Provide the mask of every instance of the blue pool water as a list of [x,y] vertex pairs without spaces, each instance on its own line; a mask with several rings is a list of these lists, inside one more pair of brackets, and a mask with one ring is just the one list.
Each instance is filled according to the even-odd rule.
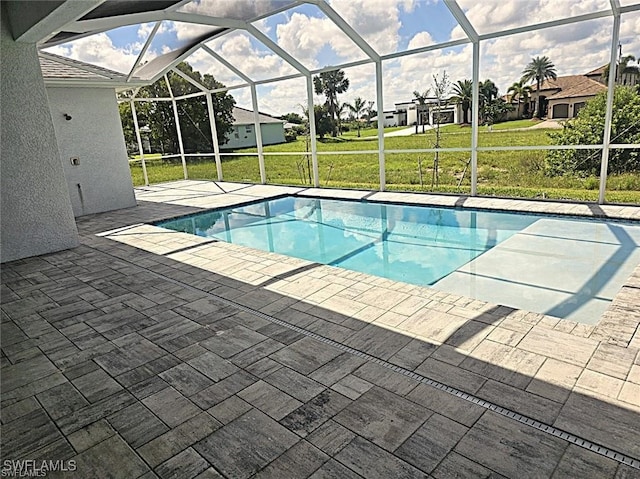
[[382,204],[377,203],[297,197],[286,197],[208,212],[158,223],[162,227],[378,276],[424,286],[493,303],[569,319],[588,324],[596,323],[640,261],[640,224],[481,211]]
[[533,216],[475,211],[391,205],[373,203],[292,197],[278,199],[215,211],[159,223],[162,227],[272,252],[420,285],[431,285],[529,225],[537,219]]

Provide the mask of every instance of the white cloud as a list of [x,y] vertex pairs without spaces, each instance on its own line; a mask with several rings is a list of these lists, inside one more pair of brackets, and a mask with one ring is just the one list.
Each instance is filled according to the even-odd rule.
[[[492,78],[503,92],[518,79],[523,68],[534,56],[547,55],[555,65],[559,75],[583,73],[607,63],[610,52],[611,16],[600,19],[481,42],[481,79]],[[317,68],[326,63],[335,64],[367,57],[330,19],[294,11],[258,21],[253,24],[266,33],[275,19],[279,22],[273,29],[279,45],[308,67]],[[446,70],[452,82],[471,77],[472,48],[470,44],[464,46],[403,57],[383,62],[383,85],[386,109],[392,109],[395,102],[411,99],[413,90],[423,91],[433,84],[433,76]],[[482,33],[490,32],[608,9],[609,0],[582,0],[578,2],[550,0],[528,0],[525,6],[521,0],[458,0],[461,6],[476,29]],[[377,51],[383,54],[397,51],[400,47],[403,20],[415,10],[418,1],[433,0],[331,0],[330,5]],[[237,31],[207,43],[218,53],[254,80],[272,78],[297,72],[278,56],[243,32]],[[69,44],[53,47],[50,51],[127,73],[153,24],[142,24],[137,28],[138,43],[118,49],[104,32]],[[260,109],[277,114],[300,110],[298,105],[306,102],[306,86],[304,78],[272,83],[260,88]],[[259,2],[232,0],[203,1],[184,5],[182,10],[221,16],[226,13],[237,17],[255,13],[251,8],[264,7],[266,0]],[[352,102],[357,95],[367,100],[376,100],[374,66],[370,64],[345,70],[352,84],[347,93],[341,95],[340,101]],[[196,70],[213,75],[228,86],[245,82],[202,50],[187,59]],[[623,14],[620,35],[624,53],[640,57],[640,12]],[[163,27],[167,33],[169,25],[179,41],[186,41],[199,33],[193,25],[164,22]],[[405,39],[410,49],[434,44],[436,40],[427,32],[422,30]],[[242,106],[251,107],[249,88],[231,91]],[[458,25],[450,31],[450,39],[465,37]],[[147,54],[147,60],[163,50],[159,47]]]
[[214,40],[208,43],[211,48],[223,58],[232,64],[251,79],[256,80],[271,78],[297,73],[292,67],[277,55],[264,48],[255,47],[246,33],[237,31]]
[[595,12],[609,10],[611,5],[608,0],[559,1],[555,0],[529,0],[525,2],[514,0],[509,1],[501,0],[458,0],[460,5],[473,26],[480,34],[500,31],[505,29],[528,25]]
[[91,36],[82,38],[70,43],[56,46],[46,49],[49,52],[106,68],[127,74],[134,64],[142,44],[136,43],[123,48],[117,48],[106,33],[99,33]]
[[323,66],[317,56],[328,46],[336,58],[336,62],[363,59],[365,55],[331,20],[324,18],[311,17],[295,11],[286,23],[279,24],[276,28],[277,42],[281,47],[308,68],[315,68]]
[[372,0],[332,0],[331,5],[356,31],[380,54],[385,54],[397,51],[400,38],[399,31],[401,26],[400,17],[400,9],[409,13],[415,8],[416,1]]
[[522,71],[531,58],[546,55],[555,66],[558,76],[586,73],[608,62],[611,42],[611,22],[607,19],[601,19],[505,37],[483,42],[481,46],[481,78],[491,78],[504,94],[509,85],[519,79]]

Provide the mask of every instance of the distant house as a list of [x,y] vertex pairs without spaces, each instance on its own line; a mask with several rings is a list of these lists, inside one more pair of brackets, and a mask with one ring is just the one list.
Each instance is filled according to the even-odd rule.
[[[542,82],[539,92],[535,90],[537,85],[533,84],[528,111],[533,112],[539,94],[541,99],[541,116],[550,119],[567,119],[575,117],[586,102],[607,89],[604,76],[606,65],[582,75],[576,75],[560,76],[555,79],[549,79]],[[630,77],[625,79],[630,82]]]
[[[395,113],[395,110],[383,111],[383,125],[386,129],[386,127],[393,127],[398,125]],[[377,124],[378,116],[371,117],[371,121],[373,124]]]
[[[623,72],[617,82],[620,85],[632,86],[636,85],[640,85],[640,74],[637,70],[629,69],[629,71]],[[608,64],[606,64],[586,74],[587,77],[605,84],[607,80],[604,76],[608,66]]]
[[[232,131],[227,136],[227,142],[221,145],[221,148],[227,149],[248,148],[257,146],[255,127],[255,117],[253,111],[237,107],[233,107],[233,114],[234,119]],[[263,113],[259,113],[260,125],[263,145],[279,144],[285,142],[284,129],[285,121]]]
[[[416,100],[405,102],[395,103],[394,119],[396,126],[416,125],[428,125],[434,123],[434,116],[438,110],[436,98],[428,98],[425,105],[418,104]],[[445,100],[439,109],[440,115],[440,123],[458,123],[461,116],[461,108],[455,104],[450,104]]]

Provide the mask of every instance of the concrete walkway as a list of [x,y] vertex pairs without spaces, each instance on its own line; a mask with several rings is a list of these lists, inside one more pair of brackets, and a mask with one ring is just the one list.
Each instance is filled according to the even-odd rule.
[[[414,478],[492,477],[496,478],[637,477],[640,466],[640,332],[639,269],[635,271],[597,326],[587,326],[383,279],[166,230],[147,224],[153,221],[286,192],[340,196],[344,192],[189,181],[137,189],[139,207],[78,219],[81,247],[2,265],[2,459],[75,461],[73,472],[48,472],[47,477],[120,478]],[[598,211],[576,205],[477,198],[477,205],[526,209],[566,208],[585,213],[640,217],[640,208],[604,206]],[[383,200],[473,204],[467,198],[347,191],[344,196],[368,195]],[[598,444],[617,452],[607,457],[597,452]]]
[[[389,137],[410,136],[416,133],[415,125],[404,129],[390,132],[384,134],[384,137]],[[433,128],[431,125],[424,125],[425,132]],[[418,126],[418,132],[422,134],[422,126]]]

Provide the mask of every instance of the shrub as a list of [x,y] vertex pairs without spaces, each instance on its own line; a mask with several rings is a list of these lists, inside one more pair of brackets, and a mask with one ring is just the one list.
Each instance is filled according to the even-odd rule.
[[[603,142],[607,92],[602,92],[588,102],[579,112],[577,117],[566,122],[561,131],[549,133],[552,143],[557,145],[598,144]],[[611,143],[640,143],[640,87],[617,86],[614,95],[611,139]],[[551,175],[561,175],[567,173],[576,173],[584,175],[596,175],[600,174],[601,150],[556,150],[549,152],[547,159],[547,173]],[[609,173],[617,174],[640,171],[640,150],[628,149],[611,149],[609,156]]]

